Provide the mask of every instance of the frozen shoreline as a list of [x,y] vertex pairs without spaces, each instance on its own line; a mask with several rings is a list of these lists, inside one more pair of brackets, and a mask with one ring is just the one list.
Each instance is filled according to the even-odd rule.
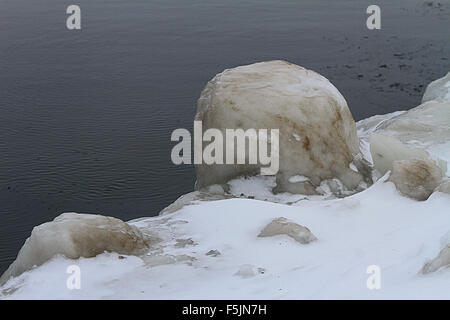
[[[426,201],[416,201],[400,193],[390,179],[389,172],[364,191],[341,198],[332,194],[314,195],[272,194],[273,182],[268,177],[239,178],[230,182],[230,193],[219,195],[224,190],[208,195],[203,202],[199,193],[193,193],[160,216],[134,220],[127,223],[138,229],[132,232],[134,244],[144,235],[149,241],[148,251],[137,256],[113,253],[104,253],[91,258],[69,259],[58,254],[43,264],[10,279],[0,287],[0,299],[264,299],[450,299],[450,293],[447,288],[450,261],[437,260],[437,270],[429,274],[422,274],[423,267],[450,244],[450,195],[446,188],[436,188]],[[448,121],[450,117],[449,102],[444,95],[409,111],[374,117],[360,121],[357,125],[363,154],[369,161],[375,156],[386,162],[390,158],[406,156],[398,149],[389,151],[389,157],[382,156],[369,139],[371,133],[384,133],[400,139],[391,146],[407,146],[408,154],[430,157],[445,168],[450,162],[448,147]],[[262,230],[274,221],[288,221],[294,226],[290,233],[259,237]],[[81,269],[81,290],[69,290],[66,285],[67,267],[75,264]],[[380,290],[370,290],[367,283],[370,266],[380,268]],[[28,254],[39,256],[44,248],[37,246],[18,257],[25,261]],[[119,235],[128,226],[118,221],[114,230]],[[94,233],[82,236],[93,246]],[[43,235],[53,236],[43,227]],[[63,228],[55,235],[66,235]],[[448,174],[442,182],[441,186],[448,182]],[[98,227],[104,230],[104,223],[100,222]],[[117,246],[122,247],[124,242],[118,241]],[[50,224],[50,231],[57,226]]]

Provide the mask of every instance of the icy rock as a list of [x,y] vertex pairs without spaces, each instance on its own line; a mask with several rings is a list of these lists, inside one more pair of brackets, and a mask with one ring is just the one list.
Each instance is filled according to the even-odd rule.
[[450,100],[450,72],[448,72],[447,75],[430,83],[427,87],[423,97],[422,99],[422,103],[432,100]]
[[55,218],[52,222],[45,223],[34,228],[31,235],[26,241],[19,253],[16,259],[0,279],[0,285],[11,277],[16,276],[32,268],[32,267],[41,265],[54,256],[60,254],[72,259],[76,259],[82,257],[93,257],[106,251],[129,255],[137,255],[145,252],[148,247],[147,240],[137,228],[115,218],[98,215],[70,213],[65,213]]
[[422,274],[426,274],[434,272],[443,267],[447,267],[450,266],[450,244],[446,246],[440,251],[440,252],[437,257],[425,264],[422,269]]
[[[206,86],[199,99],[195,120],[202,121],[204,131],[210,128],[220,129],[225,137],[225,129],[279,129],[279,170],[276,177],[277,186],[275,191],[308,194],[317,194],[315,189],[322,180],[337,178],[350,190],[354,190],[365,179],[370,179],[368,166],[360,154],[358,139],[354,120],[345,100],[338,90],[324,77],[315,72],[285,61],[269,61],[226,70],[213,78]],[[196,165],[197,183],[198,188],[213,184],[223,184],[239,176],[252,175],[259,172],[259,165],[222,165],[218,164],[210,165]],[[288,180],[294,176],[303,176],[309,180],[294,182]],[[353,161],[360,172],[356,172],[349,167]]]
[[260,233],[257,237],[270,237],[278,235],[286,235],[292,238],[296,241],[302,244],[307,244],[317,239],[313,234],[308,228],[295,223],[283,217],[275,219],[266,226]]
[[389,178],[389,181],[393,182],[398,190],[403,194],[414,199],[421,201],[426,200],[433,192],[443,179],[443,174],[441,169],[436,165],[434,161],[430,160],[410,159],[412,160],[407,160],[395,161],[393,164],[393,169]]

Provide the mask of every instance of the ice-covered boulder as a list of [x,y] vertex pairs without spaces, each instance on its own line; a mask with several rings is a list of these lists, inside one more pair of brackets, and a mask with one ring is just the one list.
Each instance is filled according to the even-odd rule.
[[132,255],[136,255],[144,252],[148,247],[147,240],[137,228],[115,218],[98,215],[70,213],[65,213],[55,218],[52,222],[45,223],[34,228],[31,235],[20,250],[16,259],[2,276],[0,279],[0,285],[12,276],[16,276],[32,268],[42,264],[54,256],[60,254],[72,259],[76,259],[82,257],[93,257],[106,251]]
[[413,159],[407,160],[394,161],[392,171],[388,181],[393,182],[398,190],[403,194],[414,199],[422,201],[427,199],[439,185],[443,178],[443,174],[441,168],[435,164],[434,160],[428,160]]
[[288,236],[292,238],[296,241],[302,244],[307,244],[313,241],[317,240],[313,233],[306,227],[300,225],[283,217],[275,219],[268,224],[260,233],[257,237],[270,237],[280,235],[284,235]]
[[449,245],[445,246],[440,252],[437,257],[430,261],[425,264],[422,269],[422,273],[425,274],[431,273],[436,271],[441,268],[450,266],[450,243]]
[[[315,72],[285,61],[269,61],[226,70],[216,76],[207,84],[198,101],[198,107],[195,120],[202,121],[204,131],[211,128],[217,128],[225,134],[225,129],[279,129],[279,170],[276,176],[277,187],[274,191],[308,194],[316,194],[316,188],[324,180],[337,178],[350,190],[356,189],[364,179],[370,183],[370,171],[360,153],[355,123],[345,100],[338,90],[324,77]],[[223,184],[237,176],[252,175],[259,172],[260,165],[236,165],[216,164],[210,165],[202,164],[196,166],[198,188],[213,184]],[[306,177],[302,181],[292,180],[296,176]]]
[[447,75],[430,83],[427,87],[422,99],[422,103],[432,100],[450,100],[450,72],[448,72]]

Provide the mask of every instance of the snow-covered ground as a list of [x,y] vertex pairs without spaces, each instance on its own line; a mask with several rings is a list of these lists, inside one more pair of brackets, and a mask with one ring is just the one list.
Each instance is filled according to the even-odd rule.
[[[450,194],[436,191],[425,201],[417,201],[400,194],[387,174],[382,177],[374,175],[376,182],[364,191],[341,198],[327,190],[328,183],[318,186],[318,195],[273,194],[271,190],[276,184],[274,177],[255,177],[234,179],[228,183],[229,189],[227,195],[220,195],[223,187],[215,186],[211,195],[200,193],[188,194],[158,217],[144,218],[128,222],[140,230],[151,246],[145,254],[137,256],[104,253],[92,258],[69,259],[63,256],[55,256],[43,264],[9,280],[0,287],[0,299],[450,299],[450,256],[442,268],[428,274],[420,272],[424,265],[450,244]],[[372,161],[369,138],[372,133],[381,131],[399,139],[402,143],[425,150],[435,159],[450,167],[450,119],[449,102],[432,100],[411,111],[372,117],[361,121],[357,125],[361,151],[367,160]],[[290,230],[307,230],[299,226],[307,227],[317,239],[305,245],[286,235],[258,237],[263,229],[274,220],[284,218],[299,225]],[[81,289],[68,290],[67,281],[70,276],[66,271],[73,264],[80,268]],[[377,289],[369,285],[376,275],[380,281]],[[295,176],[295,180],[304,181],[307,177]]]
[[[14,278],[1,288],[1,297],[9,299],[31,298],[92,299],[304,299],[353,298],[357,299],[412,298],[450,298],[450,271],[445,269],[429,275],[419,274],[422,266],[437,255],[442,247],[450,241],[450,195],[435,192],[426,202],[419,202],[400,195],[393,184],[382,179],[365,191],[346,198],[324,201],[301,201],[292,206],[248,199],[233,199],[201,203],[185,207],[177,212],[153,218],[144,218],[131,223],[140,229],[158,235],[162,240],[144,257],[129,256],[119,259],[119,254],[105,253],[94,258],[73,260],[58,256],[43,265]],[[284,217],[309,228],[318,240],[305,245],[301,244],[286,236],[258,238],[258,234],[269,222],[278,217]],[[81,290],[69,290],[66,286],[68,266],[75,264],[81,268]],[[372,264],[381,268],[381,289],[369,290],[366,283],[370,275],[365,272]],[[240,269],[246,271],[241,275],[236,275]]]

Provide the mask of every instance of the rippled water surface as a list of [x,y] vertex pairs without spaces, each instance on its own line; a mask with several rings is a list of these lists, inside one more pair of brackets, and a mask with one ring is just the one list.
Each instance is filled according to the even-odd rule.
[[284,59],[315,70],[328,77],[345,96],[355,119],[413,107],[419,103],[425,85],[450,69],[450,1],[440,1],[440,6],[412,0],[382,1],[382,30],[370,31],[365,27],[366,9],[370,1],[342,0],[273,1],[123,0],[78,0],[82,13],[82,31],[70,31],[65,28],[66,8],[73,2],[64,0],[0,0],[0,273],[12,261],[33,227],[67,211],[100,213],[126,219],[154,215],[182,194],[191,191],[195,180],[193,168],[189,166],[176,167],[170,163],[170,133],[176,128],[191,128],[197,99],[206,82],[223,69],[263,60]]

